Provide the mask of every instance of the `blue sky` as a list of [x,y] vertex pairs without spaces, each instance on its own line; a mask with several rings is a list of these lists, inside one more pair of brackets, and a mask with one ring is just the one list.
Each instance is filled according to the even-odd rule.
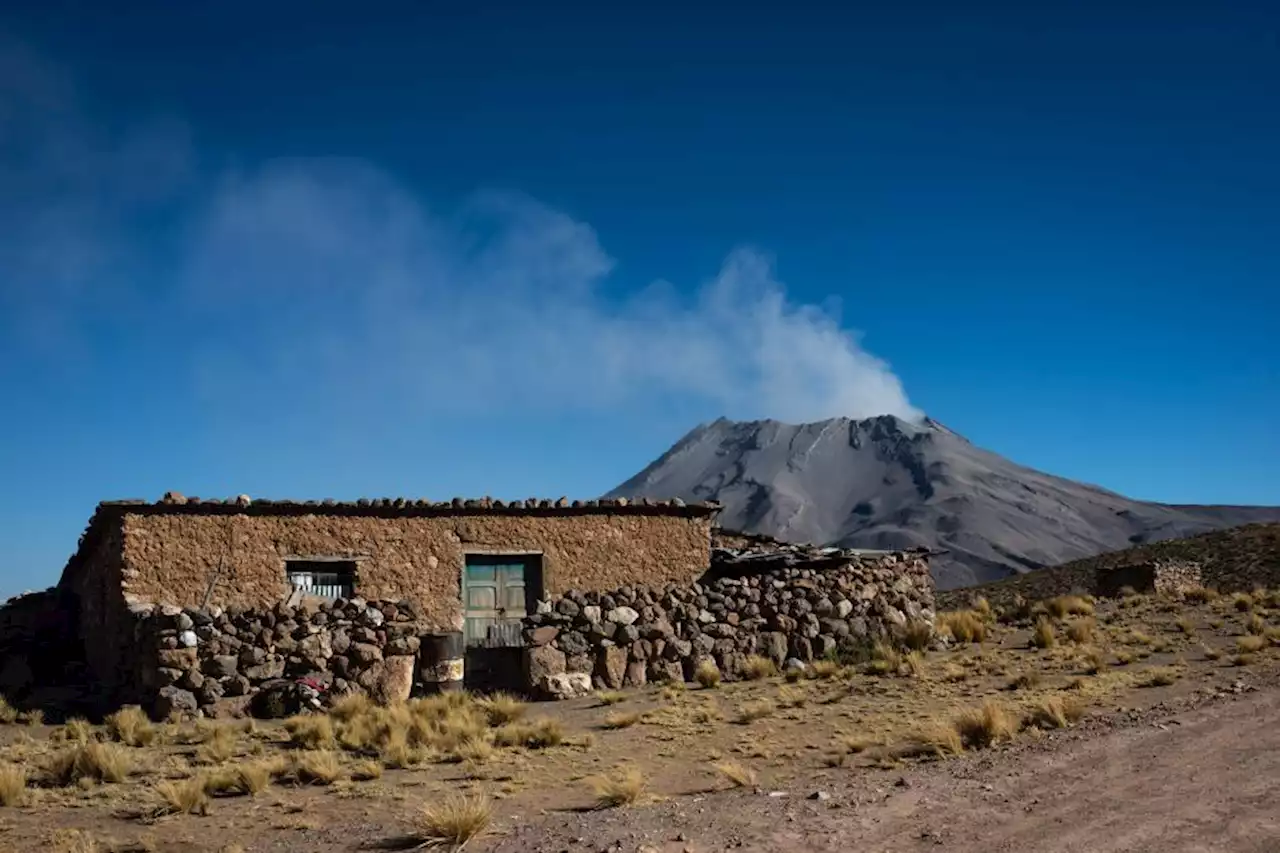
[[981,444],[1023,463],[1141,497],[1176,502],[1280,503],[1280,14],[1274,4],[895,4],[872,10],[825,5],[545,4],[343,3],[78,3],[46,0],[0,11],[0,534],[7,546],[0,593],[52,584],[97,500],[164,493],[309,497],[599,494],[631,475],[696,423],[719,416],[802,419],[924,411]]

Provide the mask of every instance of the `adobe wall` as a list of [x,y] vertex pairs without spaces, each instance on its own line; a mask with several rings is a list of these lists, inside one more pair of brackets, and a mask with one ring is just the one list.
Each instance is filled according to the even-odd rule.
[[544,594],[556,595],[572,588],[610,588],[627,582],[688,583],[705,571],[710,559],[710,517],[637,513],[621,514],[534,515],[485,513],[428,516],[384,517],[362,515],[147,512],[124,515],[123,571],[111,570],[111,577],[119,577],[126,593],[140,601],[199,607],[212,584],[208,605],[271,607],[288,593],[284,570],[285,558],[338,557],[357,559],[356,594],[366,599],[411,600],[421,608],[425,620],[441,630],[461,627],[460,580],[465,552],[492,550],[543,552]]
[[549,698],[565,698],[590,689],[642,686],[649,681],[690,680],[701,661],[713,660],[726,679],[738,678],[747,655],[766,656],[780,666],[791,657],[803,662],[844,653],[856,654],[878,639],[891,638],[911,623],[934,624],[934,586],[925,554],[903,553],[871,556],[825,553],[811,558],[798,554],[791,563],[749,562],[715,566],[700,583],[661,586],[631,585],[604,591],[574,591],[544,604],[525,621],[526,655],[526,689]]

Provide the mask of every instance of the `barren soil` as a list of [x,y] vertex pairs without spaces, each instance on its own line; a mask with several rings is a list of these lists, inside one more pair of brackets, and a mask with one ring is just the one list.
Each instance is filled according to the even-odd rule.
[[[15,768],[25,768],[30,787],[0,809],[0,852],[332,853],[405,848],[422,808],[458,792],[489,797],[495,806],[489,834],[466,845],[477,851],[631,851],[793,850],[1280,851],[1280,592],[1197,604],[1147,597],[1097,602],[1097,614],[1050,618],[1057,638],[1048,649],[1030,645],[1032,620],[988,624],[985,639],[905,659],[894,673],[863,666],[835,668],[791,684],[776,676],[713,688],[652,686],[612,696],[527,706],[524,719],[548,718],[562,728],[565,742],[547,749],[497,747],[497,729],[484,735],[492,749],[479,760],[437,751],[402,770],[386,751],[334,749],[341,770],[332,784],[301,784],[281,776],[254,796],[214,796],[204,813],[151,817],[164,784],[194,782],[249,764],[307,758],[279,725],[164,723],[149,747],[123,747],[132,769],[122,781],[59,787],[46,779],[51,762],[75,748],[69,727],[0,724],[0,786]],[[930,722],[952,732],[955,719],[993,702],[1022,724],[984,749],[974,745],[951,759],[915,747]],[[628,768],[639,770],[648,792],[633,806],[599,810],[592,780]],[[1024,722],[1053,704],[1077,703],[1086,715],[1063,728]],[[212,758],[199,739],[232,726],[232,753]],[[717,765],[732,762],[756,780],[736,789]],[[354,780],[358,767],[385,763],[381,778]],[[87,732],[90,744],[112,738],[97,726]]]

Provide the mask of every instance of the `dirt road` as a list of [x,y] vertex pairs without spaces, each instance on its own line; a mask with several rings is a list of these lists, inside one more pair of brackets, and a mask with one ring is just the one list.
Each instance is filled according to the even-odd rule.
[[526,824],[490,846],[498,851],[706,851],[728,849],[751,851],[908,851],[953,849],[1042,853],[1091,851],[1220,851],[1234,853],[1277,853],[1280,849],[1280,689],[1273,686],[1236,697],[1216,699],[1184,711],[1155,709],[1129,719],[1096,721],[1047,740],[900,771],[836,770],[788,786],[785,792],[741,790],[673,800],[645,807],[549,817]]

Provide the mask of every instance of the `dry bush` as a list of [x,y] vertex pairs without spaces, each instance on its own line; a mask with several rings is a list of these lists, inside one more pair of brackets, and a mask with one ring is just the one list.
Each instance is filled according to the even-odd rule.
[[891,675],[897,673],[902,661],[901,655],[898,650],[883,642],[876,642],[873,647],[870,660],[867,666],[867,673],[875,675]]
[[1115,652],[1116,663],[1121,666],[1127,665],[1134,660],[1134,655],[1128,651],[1123,650]]
[[1093,604],[1083,597],[1072,595],[1063,595],[1048,600],[1044,603],[1048,612],[1058,619],[1062,619],[1069,615],[1088,616],[1094,615],[1095,610]]
[[1233,656],[1231,660],[1232,666],[1240,667],[1252,665],[1256,660],[1256,656],[1251,653],[1241,653]]
[[514,722],[522,717],[527,712],[527,707],[524,702],[507,693],[496,693],[482,700],[480,705],[487,719],[489,725],[494,727]]
[[238,733],[234,728],[227,726],[218,726],[209,732],[208,737],[195,753],[198,761],[208,764],[221,764],[234,757],[238,746]]
[[377,706],[367,694],[359,692],[352,692],[339,697],[333,701],[328,711],[328,715],[334,720],[340,722],[345,722],[372,713]]
[[269,787],[273,774],[273,769],[270,765],[260,762],[242,764],[236,767],[222,769],[205,775],[205,792],[211,796],[244,795],[256,795]]
[[980,708],[963,710],[953,718],[953,726],[965,747],[982,748],[987,747],[1002,741],[1012,740],[1019,728],[1018,719],[1002,704],[993,700],[987,700]]
[[640,721],[642,717],[641,712],[632,712],[628,713],[618,712],[611,712],[605,715],[602,725],[606,729],[614,730],[628,728],[634,725]]
[[20,765],[6,762],[0,765],[0,806],[7,807],[14,807],[23,805],[28,797],[26,769]]
[[203,777],[197,776],[190,779],[179,781],[162,781],[155,785],[154,790],[162,802],[150,812],[154,816],[177,814],[187,814],[202,815],[207,813],[209,804],[209,796],[206,790],[206,781]]
[[696,682],[704,688],[713,688],[720,684],[722,677],[720,670],[712,660],[708,659],[704,659],[697,665],[694,677]]
[[626,693],[619,691],[600,691],[594,694],[602,706],[610,706],[622,703],[628,698]]
[[802,689],[797,689],[785,686],[779,688],[777,695],[777,703],[779,708],[799,708],[803,707],[807,704],[808,698]]
[[1044,699],[1031,709],[1028,724],[1043,728],[1066,728],[1080,719],[1084,715],[1085,707],[1084,702],[1072,697],[1052,696]]
[[1265,629],[1264,636],[1272,643],[1280,646],[1280,626],[1272,626]]
[[1084,651],[1083,657],[1085,664],[1085,672],[1090,675],[1095,675],[1106,667],[1106,658],[1102,651],[1096,648],[1090,648]]
[[317,714],[303,714],[292,717],[285,721],[284,727],[290,736],[290,743],[299,748],[311,750],[331,750],[337,745],[333,723],[329,716]]
[[18,723],[28,726],[38,726],[44,724],[45,715],[43,710],[39,708],[34,708],[20,712],[17,718]]
[[597,799],[597,807],[608,808],[635,804],[641,800],[647,788],[647,782],[640,770],[634,767],[625,767],[605,776],[592,780],[592,786]]
[[378,753],[380,758],[387,767],[395,769],[409,769],[425,762],[437,754],[420,747],[414,747],[409,744],[406,732],[402,730],[394,732],[379,746]]
[[994,621],[995,614],[989,600],[983,596],[975,596],[971,602],[971,609],[986,621]]
[[842,670],[841,666],[837,661],[824,659],[812,661],[808,669],[808,674],[813,678],[821,680],[831,679],[839,674]]
[[1041,683],[1042,677],[1041,673],[1036,670],[1031,670],[1021,674],[1007,685],[1007,689],[1012,690],[1018,690],[1033,689]]
[[1218,649],[1202,644],[1201,647],[1202,653],[1206,660],[1215,661],[1222,657],[1222,652]]
[[913,752],[927,752],[942,757],[961,754],[965,746],[955,726],[948,722],[937,720],[930,720],[918,727],[911,735],[910,744]]
[[1268,641],[1264,637],[1252,634],[1238,638],[1236,643],[1237,649],[1240,653],[1255,653],[1260,651],[1268,645]]
[[159,733],[145,712],[138,705],[129,705],[122,708],[105,718],[106,731],[112,739],[133,747],[146,747],[156,740]]
[[1240,592],[1234,595],[1232,599],[1232,605],[1237,611],[1244,612],[1250,611],[1254,605],[1253,597],[1247,593]]
[[76,743],[85,744],[92,739],[94,734],[93,726],[86,720],[79,717],[73,717],[68,720],[51,734],[50,739],[57,742]]
[[1180,632],[1188,636],[1194,636],[1195,632],[1195,626],[1191,619],[1183,615],[1182,617],[1178,618],[1175,624]]
[[1040,617],[1036,622],[1031,637],[1030,642],[1033,647],[1044,649],[1050,648],[1056,645],[1057,639],[1053,624],[1050,620],[1044,617]]
[[1181,673],[1175,667],[1157,667],[1148,671],[1146,678],[1139,686],[1150,687],[1168,686],[1173,684],[1181,677]]
[[758,655],[749,655],[743,662],[741,668],[741,676],[747,680],[758,680],[777,675],[777,665],[769,658]]
[[921,677],[926,673],[927,669],[926,661],[924,656],[919,650],[913,650],[904,656],[899,670],[912,677]]
[[905,647],[912,650],[921,651],[927,649],[933,638],[933,627],[927,622],[923,620],[911,620],[900,630],[900,640]]
[[1072,621],[1067,627],[1066,632],[1068,639],[1077,644],[1086,644],[1093,641],[1096,623],[1092,618],[1082,618]]
[[755,787],[758,781],[758,775],[754,769],[735,761],[724,761],[714,765],[715,770],[735,787],[740,787],[744,788]]
[[1263,636],[1267,627],[1265,620],[1255,611],[1246,622],[1245,627],[1248,634]]
[[736,722],[745,725],[768,716],[774,712],[776,707],[773,702],[767,699],[763,699],[744,703],[738,710]]
[[331,750],[311,749],[294,755],[291,770],[292,776],[301,784],[329,785],[343,777],[343,768],[338,753]]
[[0,696],[0,723],[5,724],[13,724],[18,720],[19,713],[8,701],[5,697]]
[[936,618],[939,631],[951,635],[957,642],[966,643],[981,643],[986,639],[987,631],[987,620],[985,615],[975,610],[940,612]]
[[43,769],[44,780],[49,784],[64,787],[79,783],[81,779],[113,783],[123,782],[131,770],[131,758],[125,749],[114,744],[94,741],[66,748],[48,757]]
[[415,820],[415,835],[421,839],[423,846],[438,846],[443,845],[455,850],[482,836],[488,828],[493,819],[493,806],[491,801],[482,795],[451,794],[439,802],[424,805]]
[[375,761],[364,761],[353,765],[350,771],[350,778],[354,781],[371,781],[380,778],[383,773],[383,769],[382,765]]
[[1216,589],[1210,587],[1198,586],[1193,586],[1183,591],[1183,597],[1186,602],[1201,604],[1211,602],[1217,599],[1219,595]]
[[51,835],[49,841],[49,848],[52,853],[107,853],[107,849],[100,844],[95,837],[85,831],[72,828],[62,828],[54,831]]
[[520,721],[506,725],[494,730],[494,742],[500,746],[521,746],[531,749],[541,749],[559,745],[564,741],[564,731],[562,725],[558,719],[544,717],[528,721]]

